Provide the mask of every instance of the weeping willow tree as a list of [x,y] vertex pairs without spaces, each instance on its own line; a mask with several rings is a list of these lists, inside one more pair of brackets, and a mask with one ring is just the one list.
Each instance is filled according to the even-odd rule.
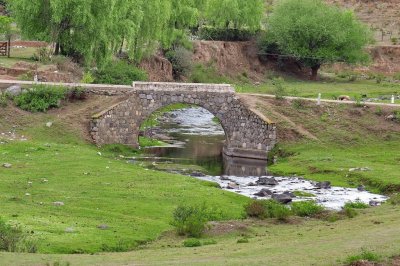
[[261,28],[261,23],[263,16],[264,18],[265,6],[265,0],[245,0],[247,1],[239,0],[208,0],[209,2],[206,10],[205,17],[208,23],[209,24],[217,28],[227,28],[240,29],[245,28],[251,31],[255,31]]
[[102,65],[113,55],[125,49],[128,51],[129,57],[138,61],[144,56],[152,52],[159,46],[168,49],[176,42],[187,38],[189,29],[196,26],[202,21],[208,21],[212,24],[219,25],[232,25],[236,27],[247,27],[251,29],[257,29],[260,25],[263,9],[262,0],[250,0],[246,1],[236,0],[34,0],[8,0],[8,4],[12,14],[25,37],[55,43],[54,53],[74,57],[89,65]]

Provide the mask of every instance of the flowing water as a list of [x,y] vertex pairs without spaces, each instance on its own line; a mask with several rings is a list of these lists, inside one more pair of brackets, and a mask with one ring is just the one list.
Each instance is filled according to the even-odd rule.
[[[359,201],[369,204],[379,204],[387,199],[385,196],[374,194],[356,189],[336,187],[325,189],[317,188],[316,182],[306,180],[300,177],[276,177],[268,176],[266,169],[267,161],[233,158],[222,155],[222,150],[225,138],[225,132],[213,115],[203,108],[191,107],[166,113],[159,120],[161,124],[157,132],[171,138],[169,146],[147,148],[146,153],[154,165],[162,163],[172,163],[176,165],[196,165],[201,167],[204,171],[185,172],[176,170],[171,172],[179,172],[191,175],[195,178],[218,183],[223,189],[254,198],[270,198],[268,197],[258,197],[253,195],[263,189],[267,189],[276,194],[302,192],[306,192],[307,196],[293,198],[293,201],[308,200],[312,199],[329,209],[340,209],[348,201]],[[273,186],[258,185],[257,182],[260,177],[272,177],[279,183]]]

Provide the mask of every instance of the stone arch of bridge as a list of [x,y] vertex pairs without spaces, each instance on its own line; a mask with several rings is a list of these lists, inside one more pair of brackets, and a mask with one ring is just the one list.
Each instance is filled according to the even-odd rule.
[[[224,121],[224,117],[220,114],[217,112],[213,111],[211,107],[206,107],[202,104],[188,104],[188,107],[196,107],[201,108],[207,111],[219,120],[219,124],[222,128],[224,132],[225,144],[225,145],[229,145],[229,140],[230,134],[227,133],[229,129],[226,125],[226,121]],[[144,113],[143,114],[138,121],[138,125],[139,129],[141,129],[143,124],[144,123],[154,114],[163,110],[164,108],[178,104],[186,104],[188,103],[181,102],[177,102],[175,103],[166,104],[159,106],[155,106],[153,110],[151,109]]]
[[193,104],[201,107],[207,110],[219,119],[225,132],[225,138],[224,153],[229,156],[266,160],[267,152],[273,148],[276,142],[276,126],[260,113],[248,107],[235,93],[233,88],[228,85],[200,84],[135,83],[130,92],[126,93],[125,100],[94,116],[91,125],[91,136],[97,145],[118,143],[136,147],[140,146],[138,141],[140,130],[140,125],[153,113],[163,107],[176,103]]

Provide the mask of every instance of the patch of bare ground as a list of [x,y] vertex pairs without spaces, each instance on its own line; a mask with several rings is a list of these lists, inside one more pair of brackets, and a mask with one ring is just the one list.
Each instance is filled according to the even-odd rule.
[[379,262],[379,263],[362,260],[350,264],[350,266],[400,266],[400,255],[398,258],[397,256],[395,257],[388,259],[384,262]]

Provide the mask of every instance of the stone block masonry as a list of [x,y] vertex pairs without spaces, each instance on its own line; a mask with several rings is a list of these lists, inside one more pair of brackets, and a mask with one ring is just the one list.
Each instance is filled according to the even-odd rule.
[[276,142],[276,125],[258,113],[254,112],[242,103],[235,93],[234,89],[229,85],[199,84],[169,83],[148,83],[138,82],[133,84],[132,88],[126,92],[127,99],[98,114],[94,115],[91,125],[91,136],[97,145],[101,145],[117,143],[135,147],[139,146],[138,138],[141,124],[154,112],[163,107],[177,103],[194,104],[206,109],[219,119],[226,135],[226,142],[224,148],[224,152],[227,156],[258,159],[265,160],[269,151],[273,148]]

